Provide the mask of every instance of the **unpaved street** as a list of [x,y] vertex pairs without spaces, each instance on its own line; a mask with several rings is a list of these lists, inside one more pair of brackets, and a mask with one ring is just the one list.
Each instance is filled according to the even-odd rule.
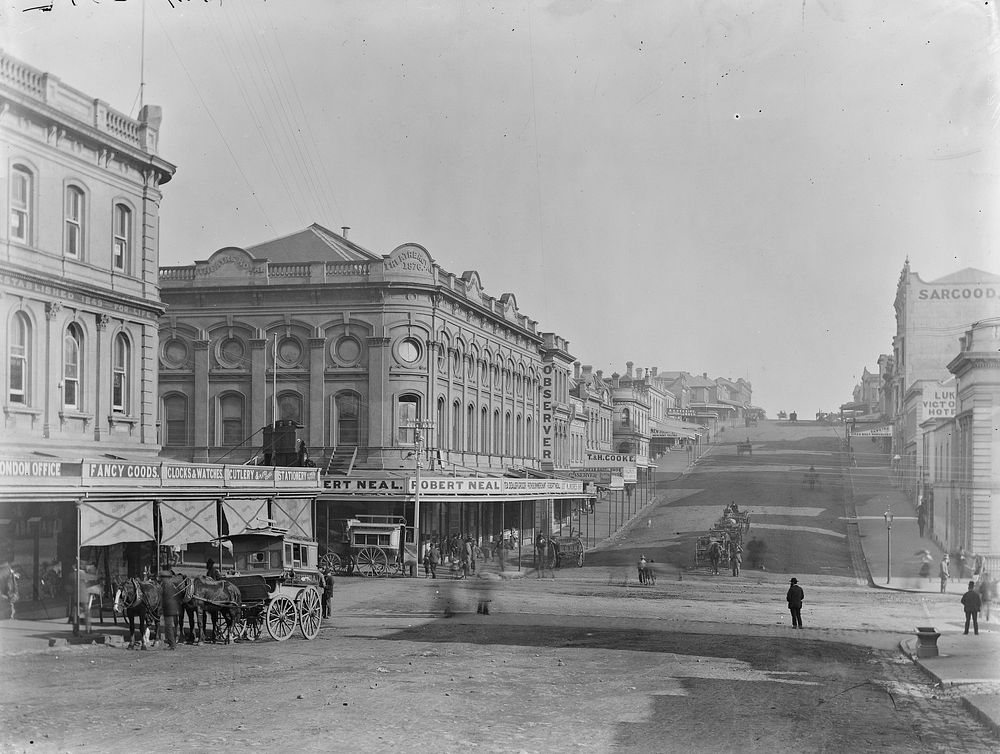
[[[514,752],[595,751],[993,751],[996,744],[964,714],[956,700],[940,694],[894,648],[915,616],[929,609],[920,599],[903,595],[888,603],[849,585],[807,586],[815,604],[805,619],[818,627],[792,633],[775,597],[783,586],[765,581],[718,585],[697,577],[644,589],[574,572],[574,579],[558,571],[557,579],[488,584],[425,581],[345,582],[340,595],[349,606],[312,642],[300,640],[138,652],[92,646],[3,658],[2,735],[5,751],[155,751],[277,747],[310,751],[391,751],[410,750]],[[857,615],[882,615],[889,629],[862,628]],[[491,595],[495,613],[484,617],[473,612],[477,598]],[[443,618],[446,601],[457,615]]]

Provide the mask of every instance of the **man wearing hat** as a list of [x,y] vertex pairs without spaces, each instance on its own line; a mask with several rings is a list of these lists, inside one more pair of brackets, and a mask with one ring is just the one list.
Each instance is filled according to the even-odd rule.
[[790,586],[786,594],[786,598],[792,619],[792,627],[802,629],[801,611],[802,603],[804,600],[804,593],[802,588],[798,585],[797,578],[790,578]]
[[177,589],[169,580],[175,575],[172,569],[164,569],[159,572],[159,578],[162,590],[161,606],[164,623],[164,638],[168,649],[172,650],[176,649],[177,630],[181,611],[181,590]]
[[9,618],[13,620],[16,614],[16,610],[15,605],[19,598],[18,581],[18,575],[9,561],[5,561],[0,576],[0,595],[5,603],[9,606]]

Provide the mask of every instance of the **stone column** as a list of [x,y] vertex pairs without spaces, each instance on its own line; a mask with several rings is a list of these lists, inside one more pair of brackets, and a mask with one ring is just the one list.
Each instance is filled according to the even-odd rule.
[[193,344],[194,352],[194,391],[192,404],[194,412],[194,428],[192,460],[197,463],[209,463],[209,448],[213,442],[210,433],[209,417],[212,412],[211,399],[209,388],[209,380],[210,340],[195,340]]
[[[62,303],[58,301],[50,301],[45,304],[46,333],[45,338],[46,349],[45,354],[44,382],[45,386],[43,393],[44,399],[44,411],[42,432],[44,438],[50,438],[52,423],[60,410],[62,398],[61,386],[62,382],[62,368],[61,357],[63,345],[63,338],[61,330],[53,326],[53,321],[57,320],[62,308]],[[52,389],[55,384],[56,390]]]
[[325,385],[326,347],[326,339],[320,336],[308,338],[310,372],[309,389],[308,422],[308,444],[310,448],[325,448],[328,444],[326,440],[324,408],[326,401]]
[[[111,373],[110,363],[113,355],[107,344],[106,331],[112,319],[107,313],[100,313],[95,316],[96,321],[94,389],[94,441],[101,441],[102,429],[108,420],[107,416],[102,414],[102,402],[106,390],[110,390],[111,380],[106,379],[106,375]],[[110,397],[108,397],[108,413],[110,413]],[[105,432],[110,434],[110,426]]]

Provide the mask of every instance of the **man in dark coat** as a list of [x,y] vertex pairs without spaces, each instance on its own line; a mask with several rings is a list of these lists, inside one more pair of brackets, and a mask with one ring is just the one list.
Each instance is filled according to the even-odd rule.
[[428,557],[430,565],[431,578],[436,580],[436,574],[437,566],[441,558],[441,553],[436,540],[431,543]]
[[804,590],[798,586],[797,578],[790,578],[790,586],[786,594],[786,598],[792,619],[792,627],[802,629],[801,610],[802,604],[804,600]]
[[982,604],[980,594],[975,590],[976,585],[974,581],[968,581],[968,590],[961,598],[965,613],[965,623],[964,634],[968,635],[970,619],[974,627],[974,633],[978,636],[978,617]]
[[326,568],[322,574],[323,592],[322,617],[327,619],[332,617],[332,603],[334,584],[334,574],[332,568]]
[[208,558],[206,562],[206,578],[218,580],[221,579],[221,573],[216,566],[214,561],[212,558]]
[[181,589],[171,581],[174,574],[171,569],[162,570],[159,574],[162,591],[161,606],[164,623],[164,637],[168,649],[172,650],[176,649],[178,624],[181,611]]

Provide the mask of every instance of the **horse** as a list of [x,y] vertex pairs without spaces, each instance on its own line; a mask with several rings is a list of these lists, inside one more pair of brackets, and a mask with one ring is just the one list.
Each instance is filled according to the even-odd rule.
[[[227,623],[224,641],[227,645],[232,640],[233,630],[241,618],[241,595],[238,587],[227,581],[197,577],[189,580],[186,590],[186,603],[193,605],[197,617],[196,624],[195,644],[201,644],[205,633],[206,613],[213,614],[213,626],[218,626],[217,620],[220,613]],[[216,629],[216,640],[219,633]]]
[[[129,631],[129,649],[135,648],[137,639],[143,651],[151,645],[149,635],[150,627],[156,628],[160,619],[162,599],[162,589],[160,584],[152,581],[141,581],[134,577],[123,582],[115,594],[114,612],[125,616],[128,621]],[[139,633],[137,638],[135,631],[135,620],[138,616],[139,622]]]
[[717,541],[712,540],[708,550],[713,575],[718,575],[722,552],[722,545]]

